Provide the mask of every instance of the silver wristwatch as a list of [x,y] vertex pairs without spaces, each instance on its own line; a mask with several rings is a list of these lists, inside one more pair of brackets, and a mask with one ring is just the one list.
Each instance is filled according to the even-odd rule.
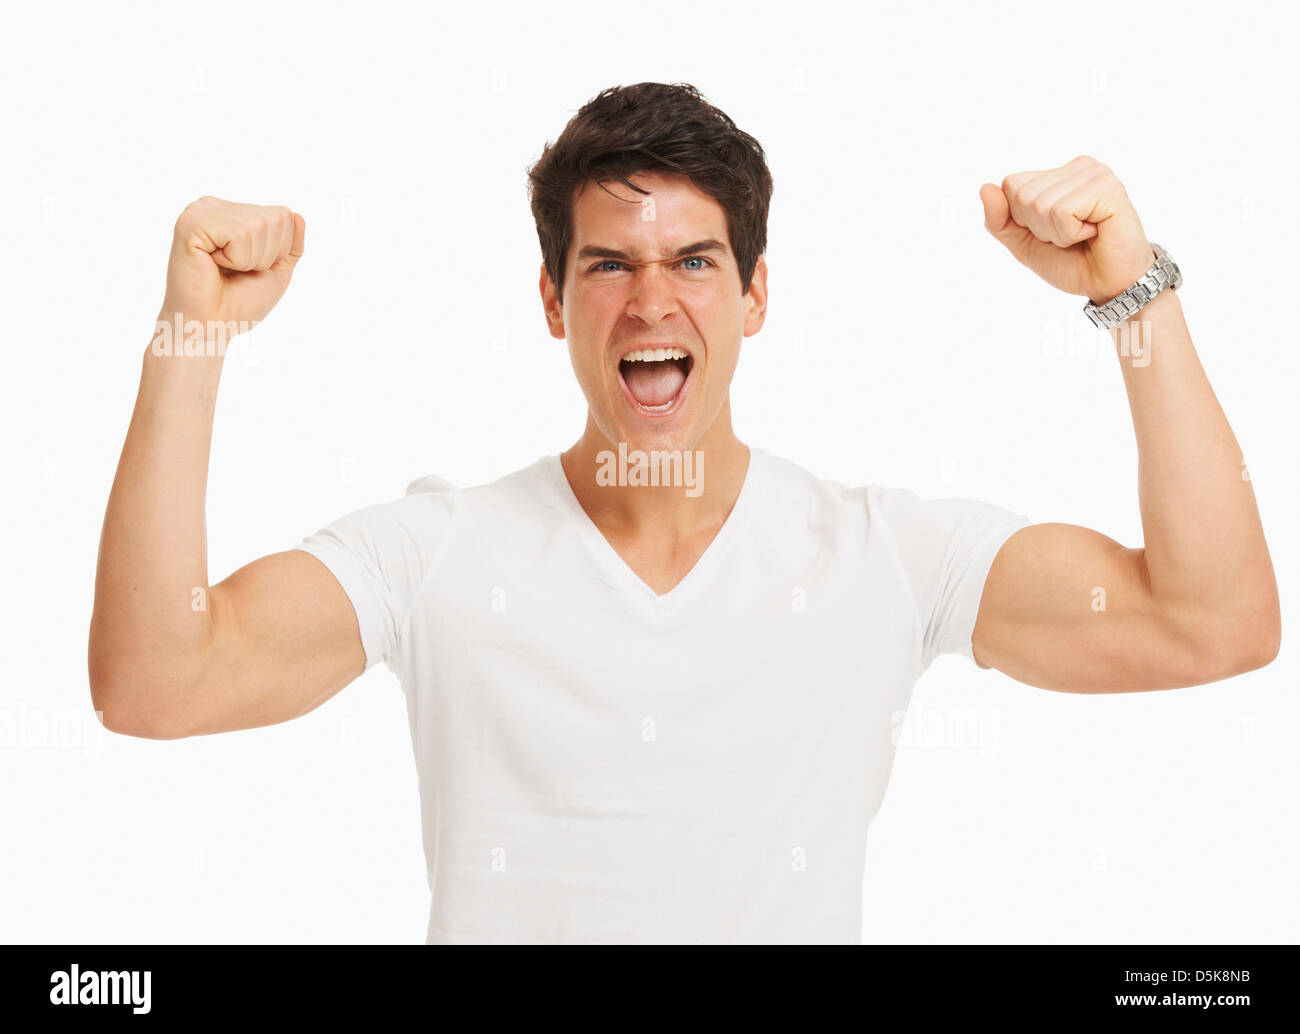
[[1131,286],[1111,300],[1100,305],[1085,304],[1083,312],[1098,329],[1110,330],[1132,316],[1166,288],[1175,289],[1181,285],[1183,280],[1181,272],[1166,250],[1152,241],[1151,246],[1156,258],[1155,264]]

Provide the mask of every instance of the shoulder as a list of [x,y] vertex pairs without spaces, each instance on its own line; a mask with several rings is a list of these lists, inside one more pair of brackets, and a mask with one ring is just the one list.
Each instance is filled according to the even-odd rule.
[[404,496],[427,494],[452,496],[459,492],[461,488],[450,481],[435,474],[427,474],[416,478],[407,485]]
[[756,447],[751,447],[755,460],[762,463],[771,501],[784,501],[799,507],[817,506],[824,507],[851,507],[863,501],[868,486],[854,486],[832,478],[819,475],[797,462]]
[[442,537],[454,537],[458,540],[506,542],[513,536],[532,534],[563,515],[562,498],[554,482],[554,456],[545,455],[520,468],[489,481],[461,486],[438,474],[427,474],[410,481],[403,498],[398,501],[397,515],[400,521],[409,516],[427,532],[430,528]]
[[979,499],[959,497],[926,497],[911,488],[871,482],[851,483],[819,475],[790,460],[765,454],[772,500],[790,511],[787,516],[823,526],[832,525],[858,539],[879,543],[913,571],[920,566],[939,565],[955,549],[970,549],[1031,523],[1026,515]]
[[909,509],[920,500],[909,490],[884,486],[872,483],[856,483],[818,474],[796,462],[761,450],[757,450],[766,467],[771,503],[801,514],[804,519],[845,521],[861,526],[865,532],[872,523],[887,523],[892,518],[907,521]]

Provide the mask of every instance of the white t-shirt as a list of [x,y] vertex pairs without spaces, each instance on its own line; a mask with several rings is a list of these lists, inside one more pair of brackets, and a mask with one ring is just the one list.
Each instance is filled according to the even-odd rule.
[[460,489],[432,475],[412,482],[403,497],[344,516],[298,545],[330,568],[354,605],[368,668],[382,661],[398,676],[406,699],[418,775],[431,904],[427,943],[673,942],[860,943],[866,833],[884,795],[894,754],[892,736],[918,677],[940,652],[973,657],[971,639],[986,573],[1002,543],[1029,519],[974,499],[922,500],[906,489],[844,486],[751,446],[751,461],[732,513],[696,565],[670,592],[658,596],[624,562],[580,506],[554,453],[490,484]]

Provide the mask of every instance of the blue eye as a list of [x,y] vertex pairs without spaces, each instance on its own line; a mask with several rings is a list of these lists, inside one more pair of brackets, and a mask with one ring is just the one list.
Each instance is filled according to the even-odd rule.
[[[591,267],[591,272],[612,272],[617,271],[607,267],[617,267],[626,268],[620,260],[603,260]],[[688,256],[678,261],[679,265],[689,262],[699,262],[705,264],[699,267],[690,267],[688,271],[700,271],[714,264],[711,260],[703,256]]]

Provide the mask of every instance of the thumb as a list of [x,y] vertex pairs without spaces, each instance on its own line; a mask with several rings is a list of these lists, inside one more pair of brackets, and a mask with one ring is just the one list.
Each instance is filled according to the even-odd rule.
[[[980,189],[980,196],[983,207],[985,227],[993,235],[1000,238],[1005,230],[1009,229],[1007,225],[1010,221],[1010,209],[1008,200],[1000,187],[991,183],[984,183]],[[1017,224],[1011,223],[1011,228],[1015,228]]]
[[984,229],[991,233],[996,234],[1011,213],[1011,207],[1006,201],[1006,195],[1002,193],[1002,189],[992,183],[985,183],[979,190],[980,204],[984,204]]
[[237,263],[233,261],[227,256],[221,247],[210,253],[211,260],[221,267],[233,271],[244,271],[244,268]]
[[1021,226],[1012,220],[1008,200],[1000,187],[991,183],[984,183],[980,189],[980,197],[983,205],[985,228],[996,238],[1004,244],[1017,260],[1027,264],[1029,254],[1039,242],[1026,227]]
[[303,255],[305,248],[305,218],[295,211],[292,216],[294,225],[293,239],[289,251],[274,264],[273,269],[283,269],[292,272]]
[[[305,218],[295,211],[293,215],[294,229],[293,239],[288,253],[275,263],[275,267],[292,269],[303,255],[305,248]],[[233,271],[248,271],[248,267],[235,262],[225,253],[224,248],[219,248],[209,254],[211,259],[220,267]]]
[[293,241],[288,256],[295,263],[303,255],[305,248],[305,218],[298,213],[293,212],[294,230]]

